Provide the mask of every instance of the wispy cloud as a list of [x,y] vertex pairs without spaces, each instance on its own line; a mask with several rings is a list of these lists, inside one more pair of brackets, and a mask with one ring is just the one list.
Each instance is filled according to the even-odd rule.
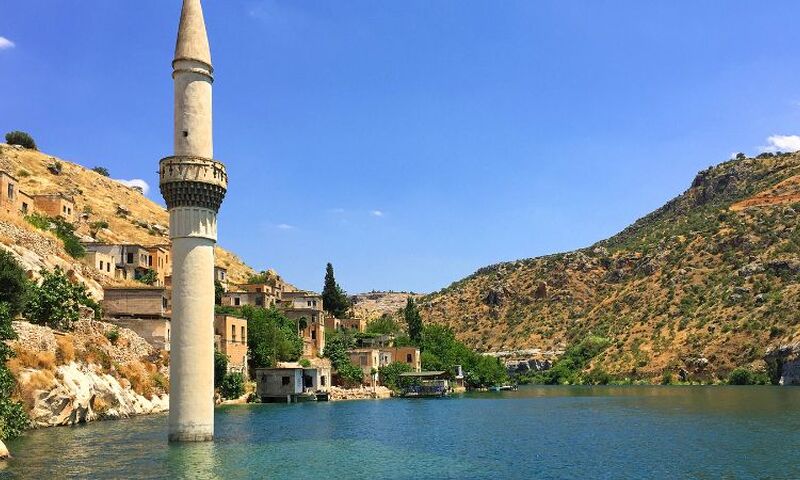
[[286,231],[289,230],[294,230],[296,227],[292,225],[283,223],[275,225],[275,228]]
[[784,152],[794,152],[800,150],[800,136],[796,135],[774,135],[767,138],[768,145],[760,147],[760,152],[775,152],[779,151]]
[[0,50],[15,48],[15,43],[5,37],[1,36],[0,37]]
[[382,217],[384,216],[384,212],[380,210],[372,210],[369,214],[375,217]]
[[128,180],[122,179],[116,179],[116,181],[130,188],[135,188],[140,189],[144,195],[147,195],[150,189],[150,187],[146,181],[142,179],[132,179]]

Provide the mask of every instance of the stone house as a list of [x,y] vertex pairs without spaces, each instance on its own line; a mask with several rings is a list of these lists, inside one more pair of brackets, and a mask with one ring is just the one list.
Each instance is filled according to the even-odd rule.
[[171,254],[171,247],[168,245],[157,245],[147,248],[148,254],[148,260],[147,258],[148,267],[156,272],[157,281],[155,285],[160,286],[166,286],[166,277],[171,276],[172,272]]
[[229,290],[228,289],[227,273],[227,269],[223,267],[215,266],[214,269],[214,277],[215,281],[220,283],[225,291]]
[[171,313],[167,295],[164,287],[152,287],[130,288],[105,287],[102,304],[105,321],[133,330],[155,347],[165,350],[170,350],[171,329],[170,318]]
[[47,194],[33,195],[34,205],[37,212],[52,217],[56,217],[60,216],[69,222],[74,222],[77,214],[74,199],[62,193]]
[[330,366],[322,363],[308,367],[304,367],[296,363],[284,363],[275,368],[262,368],[256,369],[255,377],[257,384],[256,393],[264,403],[285,402],[290,403],[304,399],[313,400],[316,393],[329,391],[331,372]]
[[94,268],[106,277],[115,278],[116,274],[116,259],[112,256],[102,251],[87,251],[87,255],[82,259],[85,264]]
[[297,291],[293,292],[283,292],[281,300],[278,306],[285,315],[296,323],[298,330],[304,342],[304,357],[311,357],[319,356],[323,353],[325,345],[325,314],[321,295],[312,292]]
[[216,349],[228,357],[228,370],[247,374],[247,355],[248,351],[247,336],[247,319],[227,315],[216,315],[214,322]]
[[102,302],[103,312],[110,317],[157,318],[169,318],[171,311],[165,287],[151,287],[143,286],[134,288],[124,287],[104,287],[104,298]]
[[354,318],[349,319],[341,319],[340,321],[341,329],[346,330],[353,330],[362,333],[366,332],[367,323],[366,319]]
[[14,214],[20,213],[24,214],[29,214],[34,212],[34,201],[32,197],[21,190],[18,181],[15,177],[4,171],[0,171],[0,208],[7,213]]
[[360,348],[347,351],[348,355],[353,363],[362,369],[363,373],[363,383],[376,386],[378,382],[378,369],[391,363],[393,359],[391,352],[385,351],[375,348]]
[[381,348],[381,352],[386,352],[390,354],[393,362],[398,362],[405,363],[411,366],[413,372],[421,372],[421,357],[419,348],[410,346],[406,346],[404,347],[387,347]]
[[[104,254],[106,259],[110,257],[114,263],[115,273],[114,278],[135,280],[141,278],[154,264],[154,260],[153,255],[149,249],[140,245],[134,244],[105,244],[94,242],[87,242],[83,244],[87,251],[87,254],[96,253]],[[171,263],[168,263],[169,259],[169,249],[158,247],[165,260],[169,265],[162,270],[162,275],[157,281],[157,286],[164,286],[166,283],[166,273],[171,271]]]

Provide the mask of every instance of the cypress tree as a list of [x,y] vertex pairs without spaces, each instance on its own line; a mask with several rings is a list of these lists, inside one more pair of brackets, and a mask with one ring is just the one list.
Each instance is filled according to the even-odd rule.
[[322,295],[324,309],[339,319],[346,314],[350,307],[350,302],[345,292],[338,284],[335,279],[333,267],[331,263],[327,263],[323,290]]
[[414,344],[419,345],[422,339],[422,330],[423,328],[421,316],[417,307],[416,303],[413,298],[409,297],[407,300],[407,304],[403,310],[403,315],[407,324],[409,337]]

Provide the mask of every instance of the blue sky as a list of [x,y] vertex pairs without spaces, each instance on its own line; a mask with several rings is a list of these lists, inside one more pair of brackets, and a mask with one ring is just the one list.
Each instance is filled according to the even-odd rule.
[[[220,215],[220,242],[258,269],[272,267],[299,287],[320,290],[326,261],[334,262],[339,282],[350,292],[383,289],[433,291],[488,264],[579,248],[611,235],[687,188],[696,172],[739,151],[756,153],[765,148],[800,149],[800,138],[788,137],[800,131],[800,31],[796,26],[800,5],[797,1],[482,1],[406,0],[400,1],[204,0],[215,68],[215,155],[227,164],[232,185]],[[170,69],[180,5],[178,0],[109,1],[105,0],[3,0],[0,6],[0,132],[16,129],[31,131],[43,151],[89,166],[105,165],[115,178],[141,178],[152,186],[148,197],[161,202],[157,187],[157,160],[172,153],[172,89]]]

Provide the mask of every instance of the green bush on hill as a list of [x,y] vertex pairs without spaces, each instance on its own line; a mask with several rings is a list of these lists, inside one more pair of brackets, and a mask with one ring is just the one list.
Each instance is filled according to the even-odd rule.
[[611,377],[603,371],[596,369],[584,376],[583,370],[587,367],[592,359],[604,351],[611,344],[607,338],[595,336],[589,336],[567,350],[553,365],[549,370],[533,373],[520,379],[523,383],[554,384],[579,384],[588,383],[592,384],[611,383]]
[[81,307],[87,307],[94,310],[96,319],[100,314],[100,307],[89,295],[84,284],[71,282],[60,268],[56,267],[52,272],[45,269],[41,270],[42,281],[41,285],[32,284],[28,301],[25,308],[25,317],[32,323],[44,325],[57,330],[67,331],[72,329],[75,323],[80,317]]
[[766,374],[759,372],[754,372],[746,368],[742,367],[733,370],[729,375],[728,380],[728,384],[733,385],[765,385],[770,383],[770,379]]
[[348,354],[348,350],[355,347],[355,340],[352,332],[342,331],[333,331],[327,338],[323,356],[329,359],[334,370],[340,382],[346,386],[355,386],[361,384],[363,379],[363,372],[361,368],[352,363]]
[[5,134],[6,143],[10,145],[18,145],[28,149],[36,150],[37,148],[36,144],[34,140],[28,133],[20,131],[12,131]]
[[235,399],[244,395],[245,391],[245,384],[243,375],[237,372],[225,374],[220,386],[220,395],[226,399]]
[[91,170],[103,176],[108,177],[110,176],[110,173],[108,169],[104,167],[100,166],[96,166]]
[[8,315],[12,318],[22,312],[26,298],[28,282],[25,272],[10,252],[0,249],[0,303],[5,303],[8,310]]
[[214,354],[214,385],[215,389],[220,387],[224,378],[227,373],[228,367],[228,360],[227,356],[223,353],[215,349]]
[[25,216],[25,220],[38,229],[46,231],[52,231],[63,243],[66,252],[75,259],[82,258],[86,255],[85,247],[80,243],[80,239],[74,234],[75,226],[70,223],[60,216],[53,218],[43,215],[35,213]]
[[253,368],[274,367],[279,361],[297,361],[302,353],[303,342],[297,331],[295,323],[286,317],[274,307],[268,309],[246,305],[240,308],[238,313],[249,321],[247,332],[249,354]]

